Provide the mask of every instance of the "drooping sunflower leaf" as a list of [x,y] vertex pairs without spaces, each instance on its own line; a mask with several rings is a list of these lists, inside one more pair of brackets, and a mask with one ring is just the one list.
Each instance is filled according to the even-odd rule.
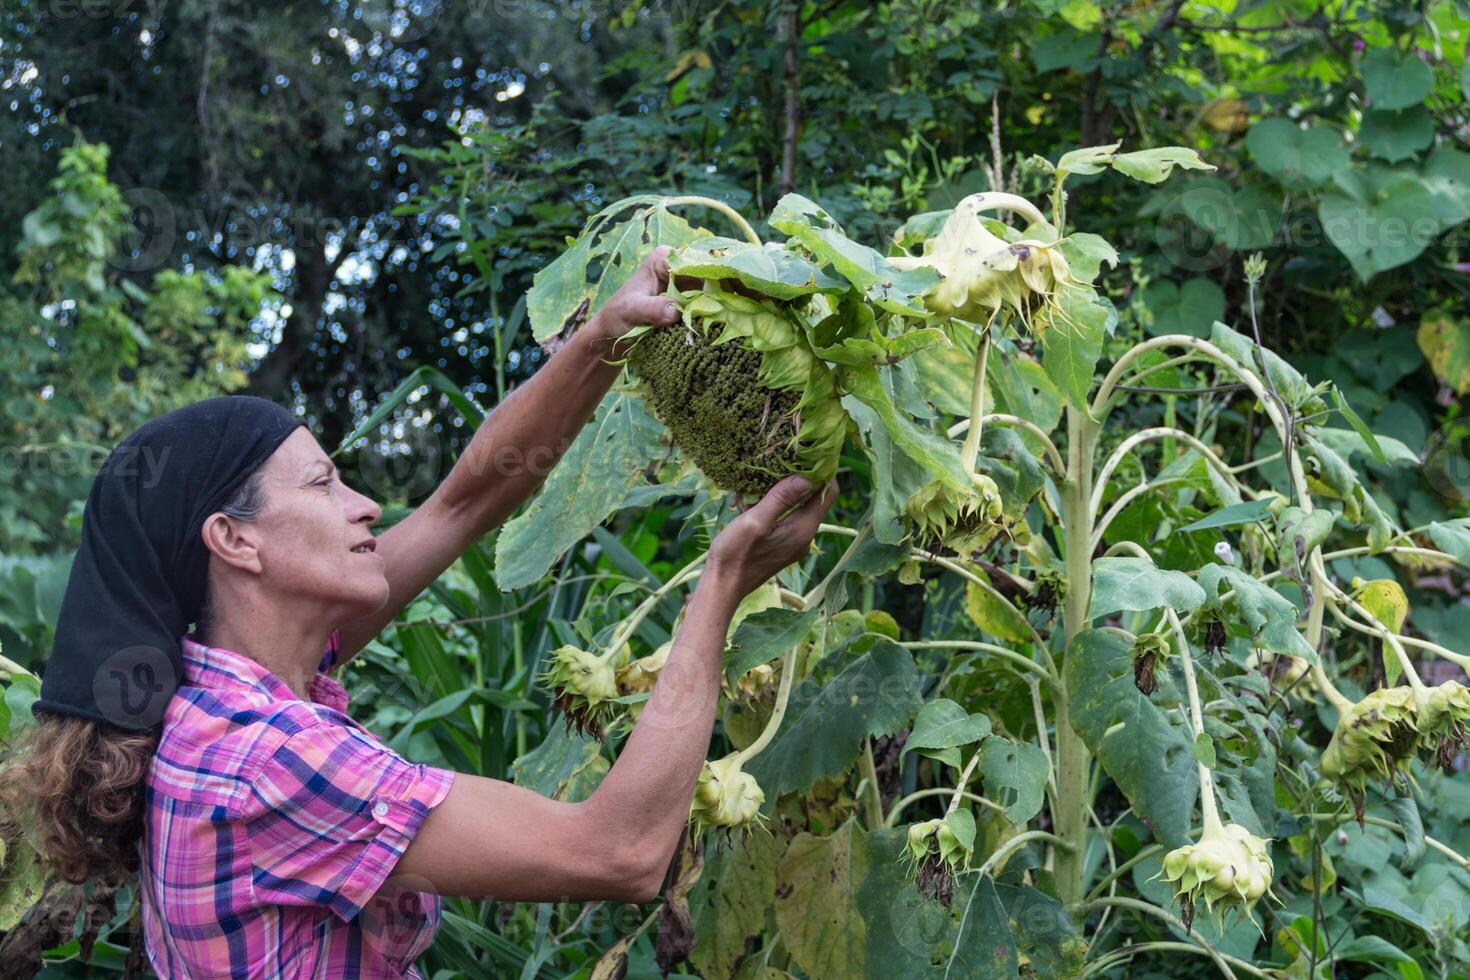
[[1192,749],[1193,736],[1177,711],[1163,711],[1138,691],[1134,683],[1131,640],[1121,631],[1090,628],[1079,633],[1068,647],[1064,667],[1073,726],[1141,817],[1166,847],[1178,847],[1188,842],[1198,784],[1197,768]]
[[[520,588],[538,581],[567,549],[576,544],[620,505],[628,489],[645,482],[641,469],[660,454],[662,427],[638,400],[615,390],[606,396],[589,424],[583,428],[538,493],[521,513],[506,523],[496,541],[495,580],[501,589]],[[517,465],[535,465],[528,458]]]
[[764,295],[780,299],[790,299],[818,292],[840,293],[848,289],[848,284],[829,275],[800,255],[778,243],[768,243],[764,248],[749,242],[716,236],[695,240],[675,248],[669,255],[670,273],[709,279],[733,279]]
[[1167,606],[1182,614],[1193,610],[1206,600],[1205,593],[1189,576],[1181,572],[1158,568],[1151,560],[1139,557],[1104,557],[1093,561],[1093,587],[1087,617],[1093,619],[1120,611],[1143,611]]
[[878,252],[849,238],[825,210],[801,195],[787,194],[778,202],[769,219],[771,226],[799,241],[820,262],[830,264],[835,272],[861,291],[868,301],[890,312],[921,316],[928,312],[918,297],[939,281],[933,269],[900,270],[895,268]]
[[793,958],[810,977],[862,977],[866,950],[866,927],[857,904],[858,890],[867,873],[868,850],[863,846],[863,832],[851,818],[825,838],[801,832],[791,842],[776,869],[775,916],[781,937]]
[[919,673],[910,652],[893,642],[882,638],[864,655],[848,663],[831,681],[821,686],[811,678],[802,679],[793,690],[785,721],[771,744],[745,766],[763,787],[768,802],[789,791],[805,791],[819,779],[840,774],[854,762],[865,737],[894,733],[909,723],[922,702]]
[[[1299,657],[1315,664],[1319,661],[1316,652],[1295,627],[1301,613],[1287,598],[1239,568],[1212,563],[1200,568],[1196,581],[1204,591],[1208,603],[1225,617],[1237,619],[1246,627],[1254,644],[1275,653]],[[1226,588],[1234,591],[1229,601],[1222,598]]]

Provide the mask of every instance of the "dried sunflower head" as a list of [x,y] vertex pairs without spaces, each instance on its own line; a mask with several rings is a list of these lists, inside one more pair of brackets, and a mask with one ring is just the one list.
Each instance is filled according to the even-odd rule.
[[1321,771],[1326,777],[1340,781],[1355,799],[1360,799],[1368,780],[1377,777],[1393,779],[1398,771],[1405,767],[1419,737],[1419,720],[1414,693],[1408,686],[1375,690],[1340,716],[1330,743],[1321,758]]
[[909,825],[904,853],[921,894],[948,906],[952,898],[955,884],[955,874],[966,867],[972,854],[975,832],[974,816],[963,810],[958,810],[944,817]]
[[967,493],[957,490],[938,480],[929,481],[908,499],[902,513],[902,520],[911,530],[915,543],[929,552],[947,550],[968,558],[980,553],[1005,529],[1001,496],[995,481],[984,474],[972,473],[973,489]]
[[812,351],[804,322],[778,303],[726,292],[707,282],[701,290],[679,294],[683,321],[667,326],[639,326],[625,335],[627,360],[641,381],[637,389],[669,431],[672,441],[722,490],[758,496],[786,475],[802,474],[816,486],[825,485],[835,473],[848,424],[831,368]]
[[763,820],[759,810],[765,799],[764,794],[754,777],[742,770],[739,752],[720,759],[706,762],[699,776],[691,803],[691,816],[702,829],[719,828],[727,830],[755,825]]
[[554,691],[554,706],[563,712],[568,730],[576,729],[599,737],[615,706],[614,699],[620,695],[617,680],[618,663],[628,652],[625,644],[619,651],[597,654],[566,644],[552,652],[549,665],[541,676],[542,681]]
[[[1212,830],[1207,830],[1198,842],[1175,849],[1164,856],[1161,875],[1175,886],[1176,896],[1191,907],[1197,898],[1203,898],[1208,908],[1223,918],[1224,913],[1233,910],[1248,917],[1256,902],[1269,893],[1275,870],[1265,840],[1258,838],[1238,824],[1216,824]],[[1192,919],[1192,911],[1185,914]]]
[[1470,722],[1470,689],[1456,680],[1450,680],[1428,690],[1418,703],[1418,733],[1421,746],[1434,752],[1436,763],[1446,772],[1453,771],[1455,760],[1466,744],[1467,726]]

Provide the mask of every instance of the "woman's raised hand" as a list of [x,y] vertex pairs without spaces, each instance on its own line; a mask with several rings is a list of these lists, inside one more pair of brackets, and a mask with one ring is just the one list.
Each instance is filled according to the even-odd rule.
[[742,597],[753,591],[782,569],[806,555],[820,523],[837,497],[838,485],[834,479],[820,492],[815,492],[807,479],[792,475],[778,482],[756,503],[744,511],[719,533],[711,545],[707,562],[708,568],[726,577]]

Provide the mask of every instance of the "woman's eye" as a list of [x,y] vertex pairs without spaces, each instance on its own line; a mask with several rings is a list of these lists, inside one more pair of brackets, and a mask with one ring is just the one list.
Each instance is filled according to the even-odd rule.
[[330,486],[332,478],[329,476],[320,479],[313,484],[315,486],[324,486],[322,487]]

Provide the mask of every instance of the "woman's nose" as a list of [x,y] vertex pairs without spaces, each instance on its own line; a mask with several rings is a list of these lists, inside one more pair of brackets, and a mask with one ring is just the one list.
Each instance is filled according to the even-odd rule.
[[349,503],[349,519],[354,523],[364,522],[370,527],[376,524],[382,515],[382,509],[380,505],[370,498],[352,489]]

